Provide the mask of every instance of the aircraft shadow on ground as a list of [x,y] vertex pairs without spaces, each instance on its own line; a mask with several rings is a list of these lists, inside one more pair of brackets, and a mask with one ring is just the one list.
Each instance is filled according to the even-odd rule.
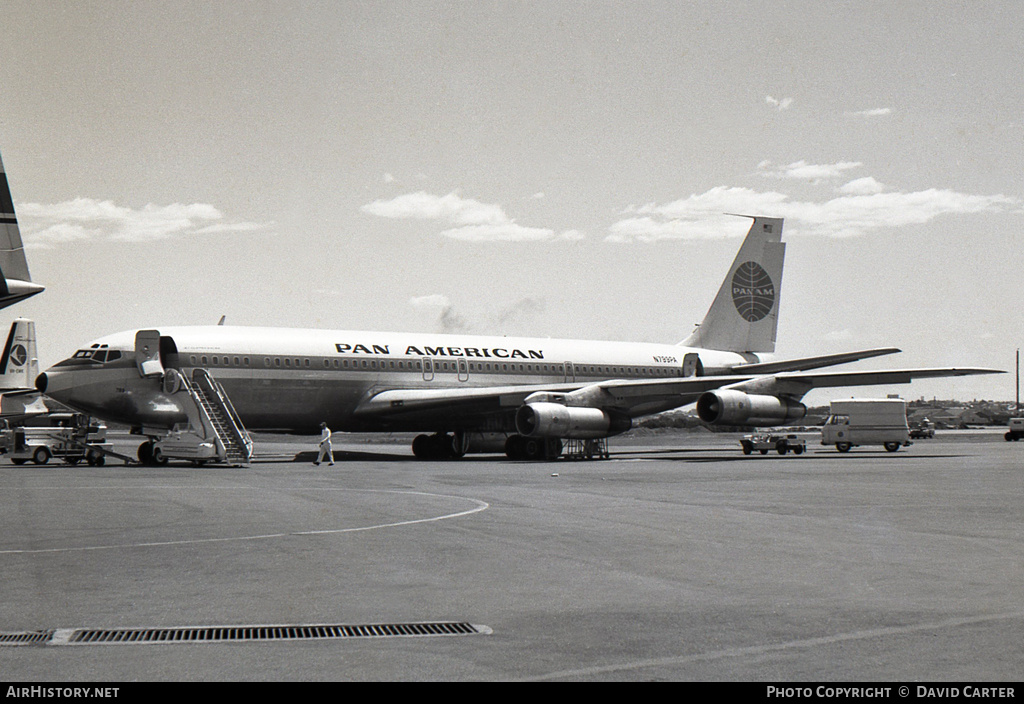
[[[859,459],[876,459],[884,457],[897,461],[921,459],[925,457],[908,453],[894,454],[882,451],[845,454],[822,452],[782,456],[772,453],[762,456],[744,456],[737,451],[736,455],[697,449],[665,449],[632,452],[612,453],[611,460],[640,458],[646,460],[699,462],[751,462],[783,459],[795,462],[811,460],[853,462]],[[425,462],[411,455],[371,451],[334,450],[335,464],[350,462]],[[318,451],[310,450],[289,455],[254,457],[254,463],[304,463],[311,464],[317,459]],[[465,456],[456,462],[462,463],[499,462],[528,462],[524,460],[512,460],[500,454],[488,455]],[[602,460],[575,460],[563,458],[552,462],[553,465],[598,463]],[[960,454],[927,455],[927,459],[949,459],[965,456]]]

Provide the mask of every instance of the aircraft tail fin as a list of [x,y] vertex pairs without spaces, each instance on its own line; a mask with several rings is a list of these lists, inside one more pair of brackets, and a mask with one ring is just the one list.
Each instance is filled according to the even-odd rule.
[[34,321],[22,318],[18,318],[13,322],[0,359],[0,391],[32,389],[39,370],[35,328]]
[[43,291],[44,287],[31,282],[23,244],[5,171],[0,159],[0,309]]
[[743,216],[752,217],[753,223],[725,279],[704,319],[690,336],[679,344],[684,346],[738,352],[773,352],[775,348],[785,246],[781,241],[783,219],[754,216]]

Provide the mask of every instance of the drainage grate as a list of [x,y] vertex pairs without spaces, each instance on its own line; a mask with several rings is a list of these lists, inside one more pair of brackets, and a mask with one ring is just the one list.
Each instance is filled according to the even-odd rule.
[[204,627],[81,629],[61,629],[45,631],[10,633],[0,633],[0,645],[68,645],[192,643],[271,641],[316,640],[352,638],[377,638],[474,635],[491,633],[491,628],[462,622],[420,622],[400,624],[335,625],[324,624],[312,625],[208,626]]
[[12,646],[23,645],[44,644],[51,639],[55,631],[50,630],[44,631],[23,632],[5,633],[0,633],[0,646]]

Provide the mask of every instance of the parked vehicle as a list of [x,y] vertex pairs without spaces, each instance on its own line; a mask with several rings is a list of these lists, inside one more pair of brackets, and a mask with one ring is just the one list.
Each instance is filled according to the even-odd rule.
[[0,453],[7,455],[14,464],[23,464],[30,460],[39,465],[45,464],[52,458],[62,459],[65,463],[74,465],[85,459],[91,466],[102,466],[105,462],[106,452],[113,446],[106,442],[106,426],[95,422],[87,416],[79,414],[55,414],[47,418],[49,425],[5,427],[0,432]]
[[882,445],[888,452],[895,452],[902,446],[910,446],[909,431],[906,413],[906,402],[901,399],[847,399],[839,401],[832,401],[830,407],[830,415],[823,426],[821,444],[826,445],[834,444],[839,452],[848,452],[853,446],[870,445]]
[[930,439],[935,437],[935,424],[927,419],[916,422],[909,430],[909,437],[912,439]]
[[1008,429],[1004,436],[1007,441],[1016,441],[1023,437],[1024,437],[1024,418],[1009,418]]
[[783,435],[764,433],[757,433],[749,435],[745,435],[740,442],[744,454],[748,455],[755,451],[765,454],[774,449],[778,454],[783,455],[790,451],[798,455],[803,453],[806,448],[806,441],[793,434]]

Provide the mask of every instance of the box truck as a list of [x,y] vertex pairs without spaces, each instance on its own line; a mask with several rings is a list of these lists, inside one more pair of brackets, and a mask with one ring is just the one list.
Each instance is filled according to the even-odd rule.
[[882,445],[888,452],[895,452],[902,446],[910,446],[905,400],[900,399],[845,399],[831,402],[829,416],[822,428],[822,445],[835,445],[840,452],[848,452],[853,446],[868,445]]

